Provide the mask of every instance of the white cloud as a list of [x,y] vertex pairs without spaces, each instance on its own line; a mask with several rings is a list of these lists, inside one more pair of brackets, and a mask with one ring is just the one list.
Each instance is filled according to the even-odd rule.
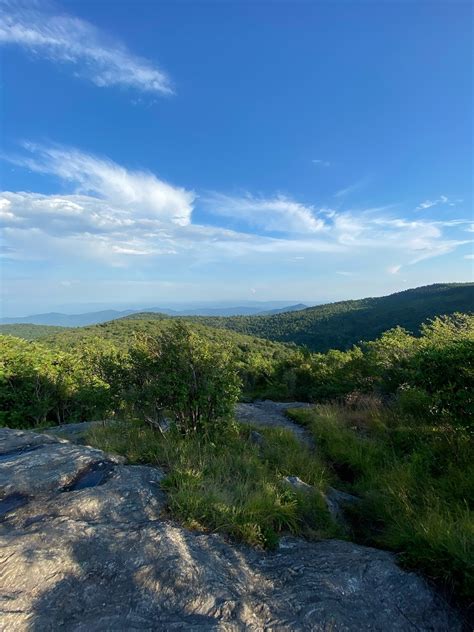
[[470,260],[470,259],[474,259],[474,254],[467,254],[469,255],[465,255],[464,258]]
[[402,266],[400,265],[392,265],[391,267],[390,265],[387,271],[391,274],[398,274]]
[[[433,200],[429,200],[429,199],[422,202],[417,206],[415,210],[425,210],[441,204],[445,204],[449,202],[448,196],[442,195],[438,198]],[[452,207],[455,203],[449,203]]]
[[[113,205],[121,209],[120,214],[133,211],[134,215],[141,215],[143,219],[158,219],[180,225],[189,224],[191,220],[192,206],[195,197],[194,193],[159,180],[155,175],[144,171],[130,171],[112,161],[98,158],[71,148],[56,146],[45,147],[32,144],[25,144],[26,148],[34,154],[34,158],[17,157],[12,159],[16,164],[20,164],[40,173],[52,174],[75,185],[77,194],[95,194],[109,205]],[[50,198],[48,204],[52,207],[56,202],[61,208],[61,215],[66,212],[64,198]],[[67,213],[73,214],[79,210],[73,209],[69,200]]]
[[240,197],[231,196],[218,193],[214,193],[204,199],[209,211],[216,215],[231,218],[252,227],[269,231],[289,233],[317,233],[324,229],[325,225],[323,220],[315,216],[315,209],[311,206],[306,206],[282,195],[270,198],[256,197],[250,194]]
[[[33,192],[5,192],[0,195],[0,215],[3,221],[3,256],[13,259],[38,258],[53,261],[57,258],[97,260],[113,266],[126,265],[131,261],[157,262],[159,258],[185,265],[216,263],[240,258],[247,262],[303,260],[311,267],[317,256],[325,255],[324,264],[331,265],[330,256],[352,257],[356,260],[384,261],[382,269],[394,260],[405,266],[450,252],[467,241],[448,238],[448,231],[460,231],[464,220],[443,221],[424,219],[416,221],[387,215],[387,208],[369,209],[362,211],[338,211],[305,205],[287,196],[277,195],[264,197],[248,194],[240,197],[214,192],[201,200],[202,208],[219,220],[218,226],[197,223],[192,215],[196,197],[193,192],[164,182],[151,173],[144,171],[131,171],[111,161],[61,146],[46,147],[28,144],[29,155],[14,158],[14,162],[39,172],[54,175],[69,184],[71,193],[46,195]],[[343,276],[346,262],[338,262]]]
[[324,167],[328,167],[332,164],[329,161],[320,159],[314,159],[312,160],[313,164]]
[[53,62],[69,64],[75,68],[75,74],[88,79],[99,87],[118,86],[135,89],[143,92],[169,94],[173,93],[170,81],[165,73],[153,63],[132,53],[121,43],[114,40],[88,22],[63,13],[59,15],[45,10],[46,6],[35,2],[0,0],[0,43],[19,46],[25,49],[32,55],[45,58]]

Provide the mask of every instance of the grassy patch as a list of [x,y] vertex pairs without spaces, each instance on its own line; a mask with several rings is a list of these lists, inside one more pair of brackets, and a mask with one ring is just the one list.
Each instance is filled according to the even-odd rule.
[[[282,429],[258,430],[264,437],[264,444],[261,448],[250,441],[250,427],[231,427],[215,440],[204,440],[196,435],[184,437],[173,430],[164,436],[138,422],[128,422],[118,425],[93,428],[88,437],[88,443],[108,451],[122,454],[132,463],[147,463],[162,466],[167,473],[164,484],[168,494],[170,512],[187,526],[222,532],[253,545],[272,548],[277,544],[280,532],[303,534],[308,537],[321,538],[337,535],[339,530],[331,521],[321,493],[327,485],[327,471],[310,451],[289,432]],[[295,475],[314,486],[313,493],[296,493],[281,480],[285,475]]]
[[291,411],[292,418],[305,425],[314,435],[320,453],[332,468],[341,486],[360,495],[363,501],[355,518],[356,536],[363,541],[398,551],[407,566],[422,570],[431,578],[442,581],[461,597],[467,598],[474,593],[474,518],[473,514],[474,494],[474,465],[472,457],[472,440],[467,432],[445,427],[428,426],[422,421],[379,406],[352,408],[340,405],[323,405],[310,410],[299,409]]

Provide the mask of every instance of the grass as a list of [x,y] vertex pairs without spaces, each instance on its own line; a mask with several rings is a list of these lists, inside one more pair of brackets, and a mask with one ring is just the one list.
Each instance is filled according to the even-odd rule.
[[[212,441],[198,436],[184,436],[172,430],[164,436],[139,422],[135,421],[93,428],[89,433],[88,442],[99,448],[124,455],[132,463],[146,463],[162,467],[167,474],[163,483],[168,493],[169,511],[188,527],[225,533],[239,540],[255,546],[270,548],[276,547],[280,533],[287,532],[313,538],[326,538],[341,534],[330,518],[322,495],[327,485],[327,471],[314,455],[289,432],[283,429],[258,429],[265,439],[261,448],[250,441],[251,428],[234,426],[227,429]],[[311,493],[297,493],[281,480],[286,475],[297,476],[315,488]]]
[[373,402],[351,407],[335,404],[317,406],[313,409],[295,409],[289,413],[294,420],[306,426],[314,435],[320,454],[332,469],[339,486],[360,495],[362,500],[353,521],[356,540],[398,551],[402,560],[408,567],[422,570],[428,577],[441,582],[460,598],[469,600],[474,593],[474,463],[472,457],[472,439],[467,432],[457,431],[447,426],[428,426],[422,419],[412,418]]
[[[291,432],[283,429],[257,429],[265,439],[261,447],[251,441],[252,427],[233,425],[213,440],[194,435],[185,437],[172,430],[164,436],[138,421],[95,427],[88,436],[89,443],[105,450],[122,454],[132,463],[147,463],[162,467],[167,472],[163,484],[167,491],[170,513],[188,527],[224,533],[251,545],[269,548],[276,546],[280,534],[285,532],[310,538],[342,537],[342,533],[329,516],[323,495],[329,483],[356,494],[363,499],[351,515],[355,539],[360,542],[394,550],[407,567],[423,571],[425,575],[451,588],[454,595],[465,601],[474,593],[474,532],[473,509],[474,464],[472,458],[472,438],[466,433],[443,425],[429,426],[422,420],[385,407],[370,399],[350,405],[320,405],[310,409],[294,409],[289,415],[308,428],[316,440],[317,454],[302,445]],[[311,493],[296,492],[281,480],[288,475],[297,476],[314,487]]]

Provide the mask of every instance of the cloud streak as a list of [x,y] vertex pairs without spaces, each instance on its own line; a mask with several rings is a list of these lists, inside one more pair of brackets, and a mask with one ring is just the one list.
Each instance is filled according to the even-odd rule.
[[34,56],[47,59],[55,63],[67,64],[74,68],[75,73],[89,80],[99,87],[119,86],[145,92],[166,95],[173,93],[173,88],[167,74],[151,61],[134,54],[122,43],[113,39],[90,23],[66,14],[59,15],[46,11],[37,2],[12,2],[8,0],[0,0],[0,44],[20,46]]
[[369,179],[370,178],[366,177],[348,186],[337,191],[333,196],[337,198],[342,198],[355,192],[365,187],[369,183]]
[[284,195],[257,196],[247,193],[241,196],[215,192],[199,198],[199,204],[208,216],[215,218],[218,226],[196,222],[194,210],[198,198],[194,192],[165,182],[152,173],[141,170],[130,170],[109,160],[63,146],[43,146],[29,143],[23,146],[28,152],[9,159],[14,163],[41,173],[55,176],[70,185],[70,193],[46,195],[34,192],[6,191],[0,194],[0,215],[3,225],[3,256],[12,259],[36,258],[54,261],[56,257],[98,260],[107,265],[124,266],[137,261],[156,263],[164,257],[173,257],[173,262],[191,265],[198,263],[220,263],[241,258],[246,262],[263,260],[278,263],[283,258],[305,258],[309,264],[318,256],[324,257],[323,264],[330,266],[331,257],[353,258],[356,262],[384,259],[394,275],[402,267],[451,252],[468,241],[447,237],[447,231],[464,231],[471,221],[457,220],[442,221],[388,216],[386,208],[357,211],[338,211],[304,204]]
[[317,233],[324,229],[324,221],[320,218],[316,217],[314,208],[297,202],[283,195],[278,195],[270,198],[256,197],[248,193],[243,196],[230,196],[214,192],[203,200],[211,213],[218,216],[234,219],[251,227],[273,232],[292,233]]
[[[423,201],[420,205],[416,207],[415,211],[425,210],[441,204],[445,204],[449,202],[448,196],[442,195],[438,198],[433,200],[427,200]],[[450,206],[454,205],[451,202]]]

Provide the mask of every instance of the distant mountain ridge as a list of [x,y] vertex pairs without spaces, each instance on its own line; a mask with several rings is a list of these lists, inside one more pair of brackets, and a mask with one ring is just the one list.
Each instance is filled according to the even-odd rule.
[[108,321],[123,317],[134,313],[134,310],[126,310],[122,311],[112,310],[104,310],[97,312],[70,315],[57,312],[53,312],[22,317],[0,318],[0,324],[4,325],[23,324],[29,324],[53,326],[66,327],[77,327],[90,325]]
[[308,308],[308,306],[304,304],[300,303],[295,305],[288,307],[269,310],[260,312],[256,315],[262,316],[266,315],[270,315],[282,313],[287,312],[291,312],[303,310]]
[[24,317],[8,317],[0,318],[0,325],[10,325],[29,324],[62,327],[79,327],[98,324],[137,314],[150,313],[162,314],[168,316],[213,316],[217,317],[238,316],[250,316],[260,314],[267,314],[306,309],[307,305],[301,304],[270,310],[263,310],[259,307],[248,306],[222,307],[207,307],[178,310],[157,307],[149,308],[145,311],[139,309],[117,310],[104,310],[71,315],[58,312],[53,312],[41,314],[36,314]]

